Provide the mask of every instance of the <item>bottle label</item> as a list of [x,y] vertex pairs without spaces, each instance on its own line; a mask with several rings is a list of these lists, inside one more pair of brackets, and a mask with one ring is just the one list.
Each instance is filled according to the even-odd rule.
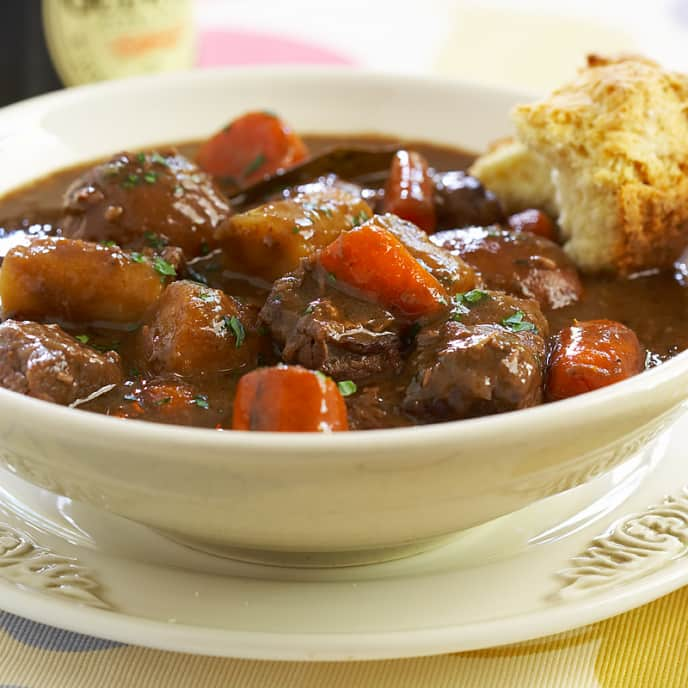
[[68,86],[147,73],[177,70],[192,67],[195,57],[195,33],[192,0],[43,0],[43,19],[47,46],[56,69],[63,82]]

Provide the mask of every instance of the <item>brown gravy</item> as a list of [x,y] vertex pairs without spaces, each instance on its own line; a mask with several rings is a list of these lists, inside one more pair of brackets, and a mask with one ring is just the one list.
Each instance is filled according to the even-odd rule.
[[[576,305],[545,313],[554,332],[576,319],[582,320],[605,318],[619,321],[634,329],[647,352],[646,365],[650,367],[688,347],[688,328],[685,317],[688,313],[688,293],[679,276],[666,273],[643,275],[624,280],[593,276],[583,276],[584,296]],[[0,259],[16,243],[27,235],[59,234],[60,208],[64,191],[89,165],[81,165],[54,174],[15,191],[0,199]],[[211,257],[198,263],[198,268],[212,285],[259,304],[264,300],[267,290],[234,275],[216,275]],[[130,360],[134,334],[126,331],[65,327],[73,334],[88,334],[92,345],[115,349],[122,355],[126,368]],[[464,151],[416,142],[407,145],[424,154],[436,170],[465,169],[474,157]],[[228,396],[228,380],[222,380],[206,391],[215,412],[208,417],[208,426],[227,426],[228,416],[231,412],[231,382]],[[335,145],[358,145],[391,143],[395,140],[377,136],[343,137],[307,136],[305,140],[313,154]],[[192,158],[197,148],[197,143],[184,143],[176,146],[182,153]],[[131,378],[127,384],[133,391],[137,387],[136,372],[132,364],[128,371]],[[108,413],[107,403],[103,400],[90,405],[90,409]],[[391,425],[403,425],[409,422],[407,418],[397,417]],[[372,188],[376,185],[376,179],[368,180]]]

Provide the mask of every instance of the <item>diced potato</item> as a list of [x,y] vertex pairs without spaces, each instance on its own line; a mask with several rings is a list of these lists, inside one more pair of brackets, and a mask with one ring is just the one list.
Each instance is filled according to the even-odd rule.
[[341,189],[332,188],[316,194],[298,195],[292,198],[271,202],[235,216],[220,230],[219,235],[223,246],[228,255],[231,267],[238,272],[272,281],[295,269],[301,259],[332,242],[342,231],[350,229],[372,216],[372,210],[364,200]]
[[182,375],[215,374],[219,372],[232,372],[255,366],[259,347],[259,338],[255,329],[256,316],[235,299],[218,290],[191,281],[179,281],[170,285],[165,291],[156,309],[140,332],[138,348],[142,366],[153,373],[176,373]]
[[0,272],[0,296],[5,317],[19,317],[35,320],[56,320],[64,322],[120,326],[136,325],[143,319],[147,311],[159,298],[164,288],[165,275],[173,270],[169,264],[144,257],[139,254],[128,254],[118,248],[72,239],[50,237],[33,240],[30,244],[16,246],[7,253]]

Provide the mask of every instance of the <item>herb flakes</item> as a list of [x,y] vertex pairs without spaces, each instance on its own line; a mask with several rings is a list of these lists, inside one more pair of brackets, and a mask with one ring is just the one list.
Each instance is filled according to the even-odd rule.
[[536,326],[531,322],[524,320],[526,314],[522,311],[518,310],[511,315],[501,321],[502,325],[514,332],[537,332]]
[[154,152],[151,156],[150,160],[153,164],[157,164],[165,167],[169,166],[167,159],[158,152]]
[[158,234],[151,231],[145,231],[144,235],[147,245],[157,250],[161,250],[166,247],[168,243],[167,239]]
[[139,175],[134,173],[129,173],[122,183],[122,187],[128,189],[132,188],[140,184],[140,180],[141,180]]
[[349,397],[357,392],[357,385],[353,381],[349,380],[337,382],[337,386],[340,392],[343,397]]
[[190,403],[195,405],[202,409],[209,410],[209,404],[207,395],[201,394],[194,396]]
[[165,276],[176,276],[176,270],[174,266],[159,256],[155,256],[153,259],[153,267],[160,275]]
[[231,316],[223,315],[223,322],[225,329],[235,337],[236,341],[235,348],[240,348],[244,342],[246,335],[244,326],[236,316]]
[[258,171],[265,163],[267,160],[266,156],[262,153],[259,153],[246,167],[243,172],[243,176],[247,177]]
[[79,341],[79,342],[83,344],[87,344],[90,340],[90,339],[89,335],[85,334],[80,334],[75,336],[75,339]]
[[352,226],[355,227],[359,226],[366,222],[369,218],[368,214],[363,210],[356,215],[352,216]]

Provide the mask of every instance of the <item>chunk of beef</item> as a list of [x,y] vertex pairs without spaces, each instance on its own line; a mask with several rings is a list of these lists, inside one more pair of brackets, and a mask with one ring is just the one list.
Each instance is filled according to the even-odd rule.
[[450,294],[467,291],[476,287],[480,283],[480,279],[473,268],[459,256],[454,255],[429,239],[427,234],[411,223],[391,214],[385,214],[374,218],[376,224],[385,228],[397,237],[404,245],[415,259],[431,273]]
[[493,193],[485,189],[478,179],[461,171],[449,171],[435,174],[433,179],[435,184],[435,206],[437,217],[437,226],[439,230],[458,228],[470,226],[484,226],[504,222],[506,217],[500,203]]
[[84,241],[57,237],[44,237],[12,248],[5,257],[0,274],[0,293],[4,316],[54,320],[73,323],[97,323],[118,326],[137,325],[160,296],[171,271],[171,265],[158,263],[151,257],[127,253],[117,248]]
[[159,250],[168,244],[181,247],[188,258],[202,254],[215,245],[214,234],[230,215],[230,207],[210,176],[184,157],[171,150],[161,152],[121,153],[105,163],[94,166],[73,183],[67,191],[64,200],[63,234],[68,237],[88,240],[96,242],[113,241],[123,247],[141,249],[148,246]]
[[182,375],[197,375],[239,371],[256,365],[259,342],[255,327],[255,314],[237,300],[218,290],[190,281],[178,281],[168,286],[154,311],[140,330],[138,341],[139,355],[142,367],[155,374],[164,373],[176,373]]
[[100,353],[80,343],[56,325],[46,325],[33,322],[7,320],[0,325],[0,386],[30,396],[64,405],[83,399],[104,387],[120,383],[122,379],[120,356],[115,352]]
[[400,324],[390,312],[378,305],[360,300],[335,288],[313,261],[305,261],[296,273],[291,273],[276,282],[259,316],[269,329],[273,338],[282,349],[282,357],[285,362],[299,364],[307,368],[319,370],[337,380],[351,379],[357,382],[384,371],[392,371],[401,367],[401,351]]
[[489,414],[529,407],[541,403],[543,371],[545,358],[545,341],[541,335],[531,331],[515,332],[499,324],[481,324],[470,326],[449,319],[420,333],[417,339],[417,349],[409,362],[410,368],[415,373],[407,389],[403,404],[404,410],[423,421],[442,421]]
[[500,291],[476,290],[470,300],[465,297],[455,299],[453,305],[452,319],[460,322],[469,327],[484,324],[503,324],[506,320],[508,329],[510,320],[515,314],[522,313],[523,315],[517,319],[517,324],[511,326],[522,331],[531,329],[528,324],[532,325],[539,335],[546,339],[549,334],[549,324],[536,300],[514,296]]
[[436,233],[431,238],[433,242],[461,258],[479,272],[486,285],[491,288],[538,300],[543,307],[551,309],[561,308],[576,302],[582,294],[583,288],[574,264],[557,244],[545,238],[526,232],[509,232],[496,227],[473,227]]

